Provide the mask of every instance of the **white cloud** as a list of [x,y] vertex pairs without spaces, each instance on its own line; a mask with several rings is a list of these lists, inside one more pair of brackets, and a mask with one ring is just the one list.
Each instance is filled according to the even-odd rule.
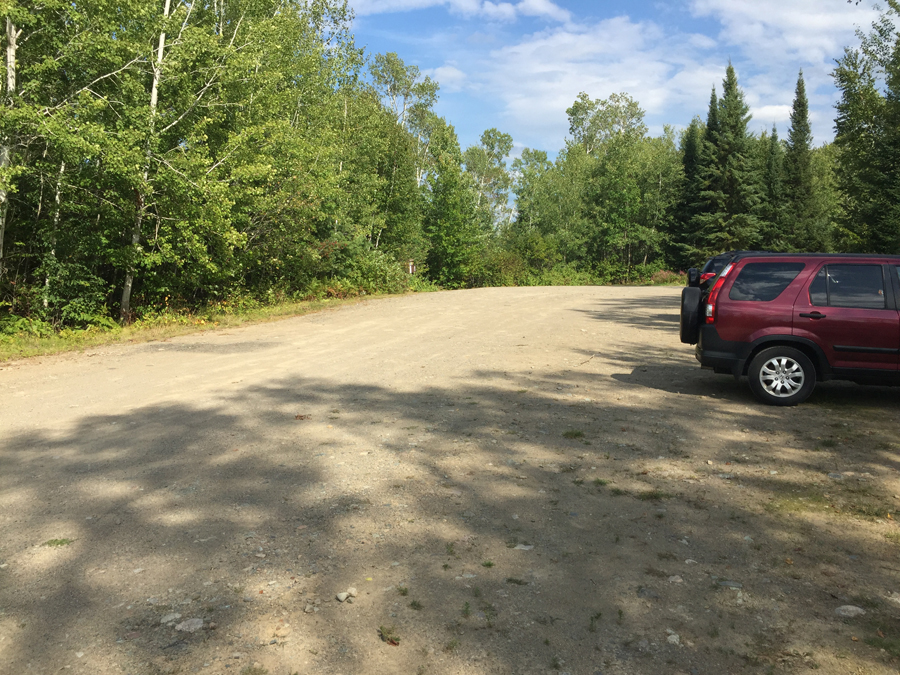
[[606,98],[612,93],[627,92],[648,112],[648,120],[657,128],[656,119],[686,124],[692,115],[683,113],[685,108],[704,114],[711,85],[722,80],[725,63],[710,62],[683,36],[669,36],[653,22],[634,22],[626,17],[617,17],[589,25],[569,25],[527,36],[516,44],[493,50],[482,65],[486,68],[472,78],[469,88],[474,95],[497,97],[503,104],[504,124],[549,150],[560,146],[569,126],[565,112],[582,90],[592,98]]
[[440,67],[433,69],[422,71],[424,75],[429,76],[440,84],[442,93],[455,93],[461,91],[466,83],[467,77],[465,73],[453,64],[448,63]]
[[572,14],[549,0],[523,0],[517,4],[517,9],[523,16],[544,16],[562,22],[569,22]]
[[352,5],[357,15],[362,16],[387,13],[403,12],[434,7],[447,7],[451,12],[465,16],[479,16],[493,21],[512,22],[519,16],[538,17],[560,22],[570,21],[571,13],[550,0],[521,0],[517,3],[507,2],[493,2],[489,0],[353,0]]
[[488,19],[504,21],[514,21],[516,17],[516,8],[511,4],[507,2],[503,2],[496,4],[487,0],[482,7],[481,12]]
[[877,12],[862,5],[849,4],[844,0],[692,0],[691,9],[698,16],[715,18],[724,25],[718,39],[725,43],[740,46],[759,63],[797,62],[812,63],[830,62],[835,54],[840,54],[842,47],[852,41],[856,26],[868,27],[877,16]]

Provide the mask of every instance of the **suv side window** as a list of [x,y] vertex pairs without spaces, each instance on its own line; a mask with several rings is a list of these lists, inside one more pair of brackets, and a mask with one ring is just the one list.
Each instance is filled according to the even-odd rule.
[[831,264],[822,268],[817,274],[810,286],[809,293],[811,305],[824,306],[875,309],[882,309],[886,308],[885,297],[885,289],[882,265]]
[[731,289],[729,296],[730,300],[766,302],[774,300],[783,292],[805,267],[805,263],[787,262],[763,262],[759,263],[748,263],[742,268]]

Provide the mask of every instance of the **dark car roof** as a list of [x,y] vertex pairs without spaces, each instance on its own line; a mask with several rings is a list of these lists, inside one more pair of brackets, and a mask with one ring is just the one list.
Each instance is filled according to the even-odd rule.
[[734,253],[733,263],[741,259],[752,257],[768,258],[773,257],[784,257],[806,259],[814,258],[825,259],[845,259],[849,260],[858,259],[887,259],[895,261],[900,261],[900,255],[867,253],[790,253],[741,251]]

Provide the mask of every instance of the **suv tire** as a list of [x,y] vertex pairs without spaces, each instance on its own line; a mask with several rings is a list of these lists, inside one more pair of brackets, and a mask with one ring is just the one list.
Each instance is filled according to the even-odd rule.
[[699,341],[700,319],[700,306],[702,293],[701,288],[690,286],[684,288],[682,292],[680,320],[680,338],[682,343],[691,344],[695,344]]
[[786,346],[775,346],[763,350],[754,357],[749,366],[748,373],[750,387],[756,397],[765,404],[780,406],[794,406],[808,399],[815,387],[817,374],[812,361],[800,350]]

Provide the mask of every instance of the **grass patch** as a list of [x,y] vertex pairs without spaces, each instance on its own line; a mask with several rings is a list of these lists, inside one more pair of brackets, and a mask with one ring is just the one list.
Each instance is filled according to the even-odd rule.
[[562,433],[562,437],[569,439],[579,439],[585,436],[584,432],[580,430],[568,430]]
[[409,605],[410,608],[417,611],[421,610],[424,606],[417,600],[413,600]]
[[240,675],[269,675],[269,671],[263,667],[257,666],[247,666],[240,671]]
[[464,618],[469,618],[471,614],[471,609],[470,604],[467,600],[463,606],[461,613]]
[[658,501],[670,498],[673,496],[663,491],[654,489],[649,491],[640,493],[635,495],[636,498],[643,501]]
[[604,486],[608,484],[608,481],[600,478],[596,478],[592,481],[595,486],[600,487]]
[[780,513],[797,513],[811,511],[824,511],[830,509],[829,501],[820,493],[814,492],[808,492],[801,495],[777,498],[767,503],[764,508],[767,512],[775,514]]
[[522,585],[527,585],[528,582],[525,581],[517,578],[510,577],[505,579],[506,583],[510,584],[524,586]]
[[629,493],[625,490],[618,488],[615,487],[610,489],[610,494],[614,496],[623,496],[628,494]]
[[394,625],[389,626],[379,626],[379,635],[382,640],[387,643],[394,646],[399,645],[401,638]]
[[443,648],[444,652],[450,653],[454,651],[458,648],[460,644],[458,640],[454,639],[446,643]]
[[864,642],[869,645],[878,649],[882,649],[894,658],[900,657],[900,638],[890,637],[874,637],[870,638],[866,638]]
[[660,569],[649,566],[645,569],[645,574],[659,578],[668,578],[670,575],[666,572]]
[[589,632],[596,632],[596,625],[599,620],[602,616],[602,612],[598,612],[591,616],[589,620],[589,624],[588,628]]
[[482,562],[482,566],[486,568],[492,568],[494,565],[493,561],[487,560],[489,561],[486,561]]
[[74,542],[76,540],[72,539],[63,538],[61,539],[52,539],[47,541],[42,544],[43,546],[52,547],[61,547],[66,546]]
[[402,596],[407,596],[409,591],[408,587],[400,586],[398,586],[397,589],[398,593]]
[[[331,298],[318,300],[288,301],[270,305],[263,305],[250,301],[237,308],[224,303],[192,312],[163,311],[141,319],[126,327],[104,328],[95,326],[84,329],[66,329],[49,334],[39,335],[26,332],[3,336],[0,340],[0,361],[84,350],[109,344],[142,343],[195,333],[231,328],[244,325],[264,323],[307,314],[330,308],[359,303],[363,298],[354,297],[341,299]],[[366,295],[366,299],[380,296]]]

